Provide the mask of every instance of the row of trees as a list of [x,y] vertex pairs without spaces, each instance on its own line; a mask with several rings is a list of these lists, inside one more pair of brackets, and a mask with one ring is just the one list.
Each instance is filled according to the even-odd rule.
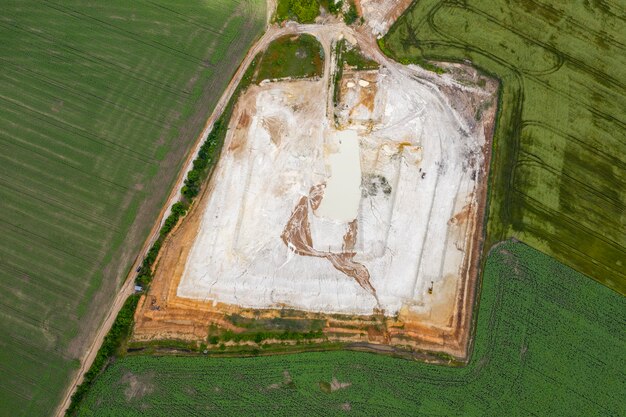
[[[159,236],[146,255],[139,270],[135,283],[145,288],[150,284],[153,275],[152,269],[164,240],[178,222],[187,212],[193,200],[199,193],[202,181],[207,177],[210,166],[226,133],[227,126],[225,121],[229,114],[219,118],[214,125],[207,139],[201,147],[197,157],[193,162],[193,169],[188,173],[184,186],[181,190],[181,199],[171,206],[171,212],[160,229]],[[66,416],[72,416],[76,414],[80,402],[85,396],[96,377],[101,373],[116,354],[123,342],[129,337],[134,321],[134,315],[140,296],[139,294],[133,294],[126,301],[119,313],[111,329],[105,338],[90,369],[86,372],[84,380],[73,395],[71,403],[66,412]]]

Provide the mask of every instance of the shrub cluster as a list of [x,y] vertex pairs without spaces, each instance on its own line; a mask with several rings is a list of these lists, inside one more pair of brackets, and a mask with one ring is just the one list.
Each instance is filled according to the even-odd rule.
[[347,25],[350,25],[354,23],[359,17],[354,1],[349,1],[349,6],[348,10],[344,15],[344,20]]
[[171,231],[177,224],[181,217],[185,215],[192,201],[198,194],[200,190],[202,182],[206,177],[213,158],[219,148],[219,144],[226,132],[227,125],[222,115],[215,123],[205,142],[202,145],[195,160],[193,162],[193,167],[188,173],[181,191],[182,196],[181,200],[172,205],[170,214],[166,219],[160,230],[158,238],[150,249],[145,257],[135,280],[136,284],[145,288],[152,281],[152,269],[164,240]]
[[287,330],[280,332],[260,332],[236,333],[230,330],[227,330],[219,336],[214,335],[208,338],[210,344],[217,344],[221,342],[226,342],[231,341],[235,342],[252,341],[256,343],[260,343],[265,340],[269,339],[288,340],[309,340],[323,337],[323,330],[313,330],[306,332],[298,332]]
[[207,139],[201,147],[196,158],[193,162],[193,168],[189,171],[181,192],[186,199],[190,201],[198,195],[202,182],[205,178],[213,156],[218,148],[219,140],[225,132],[226,126],[224,120],[221,116],[215,123]]
[[281,21],[292,19],[302,23],[312,23],[319,14],[319,0],[279,0],[277,5],[276,20]]

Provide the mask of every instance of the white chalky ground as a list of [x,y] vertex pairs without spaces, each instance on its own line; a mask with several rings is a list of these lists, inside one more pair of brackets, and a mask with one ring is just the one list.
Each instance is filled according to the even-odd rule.
[[[341,111],[342,131],[335,130],[332,115],[326,116],[327,85],[322,81],[289,81],[269,83],[249,89],[241,99],[249,104],[237,108],[206,202],[201,223],[178,289],[178,296],[255,308],[289,307],[309,311],[365,315],[380,307],[390,316],[402,308],[437,323],[445,324],[453,313],[455,295],[469,257],[468,248],[476,232],[471,221],[452,219],[465,209],[470,220],[476,216],[475,189],[487,176],[481,171],[484,134],[472,134],[434,86],[395,70],[383,69],[368,82],[344,80],[346,108]],[[341,254],[349,221],[358,220],[354,261],[366,266],[375,295],[323,257],[300,256],[280,238],[295,207],[303,196],[309,196],[312,187],[325,183],[324,196],[316,210],[309,204],[310,239],[315,250]],[[376,89],[373,108],[358,103],[361,89]]]

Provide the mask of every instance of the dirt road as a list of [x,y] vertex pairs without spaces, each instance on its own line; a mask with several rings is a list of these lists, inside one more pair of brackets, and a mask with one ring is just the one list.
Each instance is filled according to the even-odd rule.
[[172,204],[178,201],[179,195],[185,179],[193,164],[193,160],[213,127],[214,123],[221,115],[248,67],[256,55],[268,45],[274,39],[285,34],[294,33],[293,29],[280,29],[271,27],[265,33],[248,52],[220,99],[211,115],[207,121],[204,128],[187,157],[185,163],[169,196],[166,203],[141,250],[123,284],[115,298],[104,320],[100,326],[92,342],[81,360],[81,365],[72,380],[55,414],[58,417],[62,417],[70,404],[72,395],[83,380],[85,372],[90,368],[103,341],[125,301],[133,293],[135,271],[141,264],[146,253],[159,236],[159,231],[164,221],[169,215]]

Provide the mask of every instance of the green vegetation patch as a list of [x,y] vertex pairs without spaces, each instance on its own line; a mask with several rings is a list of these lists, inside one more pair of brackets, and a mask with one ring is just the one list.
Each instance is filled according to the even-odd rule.
[[294,20],[303,23],[313,23],[319,14],[320,2],[317,0],[278,0],[275,18],[276,21],[281,22],[287,20]]
[[74,0],[46,2],[22,1],[3,4],[0,28],[0,210],[2,237],[0,244],[0,284],[4,294],[0,309],[0,416],[43,416],[52,414],[93,330],[99,325],[121,278],[125,276],[162,207],[190,147],[255,37],[261,33],[265,22],[265,1],[165,1],[133,3],[117,0],[104,2]]
[[378,69],[380,65],[375,61],[363,55],[360,49],[356,46],[347,47],[345,39],[340,41],[341,61],[345,64],[357,70],[365,70]]
[[333,97],[334,105],[337,106],[340,98],[340,84],[343,74],[345,64],[346,65],[356,70],[371,70],[379,68],[379,64],[375,61],[363,55],[359,47],[357,46],[349,45],[345,39],[342,39],[335,44],[334,51],[336,58],[336,62],[337,66],[335,70],[333,81],[334,82]]
[[[570,416],[623,415],[626,407],[622,392],[626,342],[623,326],[626,316],[625,298],[522,243],[507,242],[494,248],[487,259],[477,323],[477,334],[470,363],[464,367],[450,367],[409,361],[376,354],[342,351],[244,358],[126,356],[115,363],[98,379],[80,409],[79,416],[138,416],[147,413],[152,416],[215,415],[343,415],[348,408],[356,415],[525,416],[529,415]],[[150,392],[132,398],[128,378],[131,374],[140,380],[147,380],[153,375]]]
[[289,20],[293,20],[302,23],[313,23],[320,14],[320,7],[327,12],[333,15],[338,15],[341,11],[343,4],[343,0],[278,0],[274,17],[275,22],[283,22]]
[[287,318],[280,317],[270,318],[254,318],[244,317],[237,314],[233,314],[226,317],[229,322],[238,327],[250,330],[266,330],[285,331],[283,330],[299,331],[322,330],[325,324],[325,320],[321,319]]
[[536,1],[478,0],[450,3],[433,0],[419,0],[394,25],[380,44],[383,51],[398,61],[422,63],[428,60],[460,61],[469,60],[485,72],[498,77],[502,82],[498,120],[495,133],[490,185],[487,245],[514,236],[626,295],[626,235],[623,231],[626,211],[626,122],[623,115],[626,104],[626,56],[623,44],[616,40],[625,37],[623,12],[616,3],[596,2],[561,2],[557,4]]
[[357,9],[354,0],[348,0],[348,7],[347,11],[344,15],[344,20],[347,25],[350,25],[356,22],[359,17]]
[[288,77],[295,78],[300,78],[321,77],[323,73],[324,53],[321,45],[317,39],[313,36],[308,34],[300,35],[288,35],[280,38],[272,42],[261,56],[256,77],[257,83],[266,79],[279,79]]
[[[232,342],[236,344],[253,342],[264,348],[269,343],[276,343],[276,341],[286,341],[290,342],[309,341],[319,339],[326,339],[323,330],[325,323],[325,319],[310,319],[298,317],[279,317],[269,318],[247,317],[237,314],[231,314],[224,318],[233,325],[235,330],[227,329],[212,324],[209,328],[208,343],[212,349],[225,343]],[[237,346],[231,346],[234,350]]]

